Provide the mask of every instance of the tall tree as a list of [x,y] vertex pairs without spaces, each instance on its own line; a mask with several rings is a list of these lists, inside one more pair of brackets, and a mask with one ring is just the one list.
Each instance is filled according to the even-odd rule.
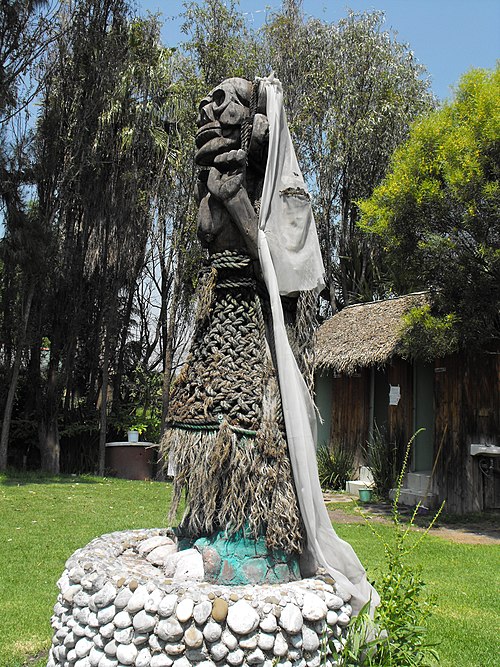
[[378,249],[357,229],[358,211],[357,200],[368,196],[386,173],[393,150],[406,138],[410,122],[434,104],[428,82],[424,79],[425,69],[418,64],[408,46],[397,41],[393,33],[383,30],[384,15],[380,12],[358,14],[352,13],[334,25],[315,19],[305,20],[299,1],[289,0],[281,13],[274,15],[266,27],[270,63],[283,81],[291,126],[297,144],[299,156],[314,195],[315,212],[322,244],[332,307],[339,308],[355,300],[373,298],[379,289],[376,256]]
[[473,70],[463,76],[450,103],[413,125],[408,142],[396,151],[387,177],[370,198],[360,204],[362,212],[361,225],[364,230],[381,238],[392,273],[392,287],[398,292],[425,288],[430,290],[434,312],[425,307],[413,313],[410,319],[409,341],[412,354],[431,357],[440,352],[450,352],[460,345],[474,349],[500,333],[500,66],[493,71]]

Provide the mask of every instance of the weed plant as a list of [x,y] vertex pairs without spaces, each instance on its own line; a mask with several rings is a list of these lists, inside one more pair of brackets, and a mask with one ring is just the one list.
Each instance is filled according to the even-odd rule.
[[[350,623],[337,667],[428,667],[440,661],[434,646],[427,639],[426,622],[435,604],[433,599],[426,594],[421,568],[408,565],[408,557],[421,543],[433,526],[443,509],[443,503],[425,530],[416,537],[413,530],[420,505],[418,502],[408,524],[402,521],[398,503],[403,481],[408,465],[411,448],[418,431],[408,443],[402,468],[396,483],[396,491],[392,507],[392,517],[393,529],[391,539],[385,539],[372,524],[368,524],[373,533],[382,542],[385,556],[385,570],[375,583],[375,587],[381,599],[373,620],[370,616],[368,603]],[[331,646],[332,652],[335,656],[335,646]]]
[[318,447],[317,456],[318,471],[320,484],[323,490],[344,490],[347,480],[351,479],[354,468],[354,453],[342,445],[338,445],[331,448],[328,445],[324,444]]

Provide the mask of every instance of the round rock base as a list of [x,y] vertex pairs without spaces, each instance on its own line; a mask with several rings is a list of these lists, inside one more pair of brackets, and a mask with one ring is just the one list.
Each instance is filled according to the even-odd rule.
[[122,665],[140,667],[200,667],[252,665],[295,667],[331,667],[336,664],[351,611],[349,596],[339,591],[331,579],[322,576],[281,584],[245,585],[231,586],[205,582],[196,562],[188,567],[180,562],[188,556],[178,551],[168,530],[153,529],[117,532],[97,538],[71,556],[58,583],[60,591],[52,619],[54,634],[47,667],[118,667]]

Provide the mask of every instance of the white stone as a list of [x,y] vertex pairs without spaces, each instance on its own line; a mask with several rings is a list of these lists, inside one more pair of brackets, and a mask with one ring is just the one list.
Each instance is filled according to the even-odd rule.
[[303,650],[308,652],[312,652],[318,649],[320,641],[318,635],[311,629],[306,626],[304,626],[302,630],[302,644]]
[[113,602],[116,597],[117,593],[116,588],[109,581],[100,590],[89,599],[89,607],[91,600],[98,610],[99,609],[109,606]]
[[210,649],[210,653],[214,660],[217,662],[221,661],[228,655],[229,651],[228,647],[224,643],[220,642],[214,644]]
[[177,553],[177,547],[173,544],[165,545],[159,546],[151,551],[146,557],[146,560],[152,564],[158,566],[163,566],[166,561],[172,553]]
[[73,615],[80,624],[84,625],[87,625],[91,613],[90,609],[86,606],[86,607],[81,608],[76,611],[74,608]]
[[92,667],[98,667],[99,662],[100,660],[104,655],[103,651],[94,646],[93,646],[90,651],[89,656],[89,662],[91,666]]
[[132,618],[130,614],[126,611],[119,611],[114,618],[114,623],[117,629],[121,629],[126,628],[132,625]]
[[116,629],[113,623],[108,623],[100,628],[100,634],[104,639],[108,639],[112,637]]
[[258,645],[262,650],[269,651],[273,649],[275,639],[274,634],[267,633],[261,632],[258,639]]
[[186,630],[184,634],[184,641],[187,647],[191,649],[195,649],[201,647],[203,643],[203,633],[194,626],[192,626]]
[[133,614],[138,612],[143,609],[147,599],[149,598],[149,593],[145,585],[140,585],[134,592],[128,602],[126,606],[127,611]]
[[328,593],[325,597],[327,606],[330,610],[336,610],[340,609],[343,605],[344,603],[341,597],[340,597],[336,595],[328,595]]
[[127,587],[123,587],[118,593],[115,599],[114,604],[117,609],[124,609],[127,605],[129,601],[132,596],[132,591]]
[[102,634],[97,634],[93,639],[93,641],[96,647],[100,649],[103,649],[104,647],[105,641],[101,635]]
[[138,648],[133,644],[126,645],[118,645],[117,650],[116,656],[120,663],[124,665],[133,665],[138,654]]
[[196,623],[202,625],[206,622],[210,615],[212,610],[212,604],[209,600],[205,600],[195,606],[193,612],[193,616]]
[[173,575],[173,579],[176,581],[204,581],[204,569],[202,555],[195,549],[187,549],[180,552]]
[[256,649],[258,641],[258,636],[255,632],[254,634],[247,636],[242,637],[239,641],[239,646],[246,651],[251,651]]
[[301,656],[301,652],[297,649],[294,648],[290,649],[287,656],[289,660],[295,663],[295,662],[299,660]]
[[[139,651],[135,663],[135,667],[150,667],[151,659],[151,654],[148,648],[144,648]],[[169,667],[168,665],[164,667]]]
[[74,647],[76,643],[76,639],[72,631],[70,631],[67,635],[64,640],[64,646],[68,649],[74,648]]
[[78,637],[84,637],[85,635],[85,627],[78,623],[74,623],[76,624],[72,625],[72,630],[75,636]]
[[256,648],[253,652],[248,655],[246,659],[246,662],[250,665],[260,664],[264,662],[265,658],[264,654],[260,648]]
[[158,608],[164,594],[160,589],[156,589],[151,592],[148,598],[145,603],[144,608],[146,612],[155,613],[158,611]]
[[203,633],[205,640],[211,643],[217,641],[221,636],[222,632],[222,628],[218,623],[210,622],[206,624],[203,630]]
[[241,635],[247,635],[257,628],[259,624],[259,616],[255,609],[244,600],[239,599],[234,605],[229,607],[227,617],[227,624],[231,630]]
[[344,590],[339,586],[337,586],[337,594],[342,598],[343,602],[344,603],[349,602],[351,599],[351,594]]
[[64,572],[63,574],[57,582],[57,585],[62,594],[63,593],[68,589],[71,584],[70,583],[69,576],[67,572]]
[[230,632],[228,630],[224,630],[221,637],[222,641],[227,647],[230,650],[235,650],[238,645],[238,641],[236,637]]
[[117,645],[115,640],[114,639],[110,641],[105,645],[104,650],[105,654],[109,656],[114,657],[116,656],[117,649]]
[[78,658],[76,654],[76,652],[74,648],[67,652],[67,661],[70,663],[75,663]]
[[288,645],[282,633],[278,631],[276,635],[273,650],[274,655],[280,657],[285,656],[288,652]]
[[140,633],[146,633],[152,631],[156,624],[156,617],[148,613],[143,609],[136,614],[133,619],[133,626],[136,631]]
[[116,614],[116,610],[115,605],[111,605],[100,609],[97,613],[97,618],[100,625],[105,625],[113,620]]
[[98,667],[117,667],[119,661],[115,658],[111,658],[104,655],[101,659],[99,663]]
[[173,540],[166,536],[159,535],[143,540],[138,547],[138,551],[139,555],[143,557],[147,556],[150,552],[159,547],[165,545],[170,545],[174,544]]
[[301,648],[303,643],[302,633],[301,633],[289,636],[288,640],[292,646],[292,647],[297,648]]
[[77,660],[74,667],[90,667],[90,663],[88,657],[84,657],[82,658]]
[[92,641],[85,636],[77,641],[74,649],[76,653],[77,658],[81,658],[85,657],[89,654],[91,649],[94,645]]
[[346,603],[341,607],[341,610],[350,616],[352,616],[352,607],[350,604]]
[[338,619],[338,615],[335,611],[331,610],[330,609],[327,613],[326,619],[328,626],[332,626],[336,624]]
[[321,663],[322,657],[321,658],[321,654],[318,650],[307,662],[306,661],[307,667],[319,667]]
[[174,667],[192,667],[189,661],[186,657],[183,657],[176,659],[173,664],[174,664]]
[[175,657],[176,656],[182,655],[185,651],[186,647],[185,648],[185,644],[181,643],[171,644],[173,643],[167,643],[165,646],[165,652],[170,655]]
[[177,619],[182,623],[188,621],[192,617],[194,606],[194,601],[190,598],[185,598],[177,604],[176,613]]
[[309,592],[304,595],[302,614],[305,619],[309,621],[319,621],[326,617],[327,611],[327,605],[318,595]]
[[245,656],[241,649],[237,649],[229,653],[226,657],[226,662],[234,667],[241,665],[243,661]]
[[198,663],[197,666],[198,667],[214,667],[214,663],[210,660],[205,660],[203,661]]
[[161,651],[163,647],[162,646],[159,641],[157,636],[155,634],[151,634],[153,635],[150,635],[148,641],[150,648],[154,651]]
[[91,612],[89,615],[87,622],[89,626],[97,628],[99,627],[99,622],[97,618],[97,614],[95,612]]
[[182,627],[176,618],[170,617],[159,622],[156,629],[156,633],[159,638],[166,641],[175,641],[179,639],[183,636],[184,632]]
[[151,657],[150,667],[169,667],[173,664],[173,660],[164,654],[156,654]]
[[264,617],[260,624],[260,628],[265,632],[270,633],[275,633],[277,626],[277,622],[276,618],[273,613],[268,615]]
[[162,616],[166,617],[170,616],[173,612],[176,606],[177,602],[177,596],[171,594],[165,596],[161,601],[158,608],[158,613]]
[[139,646],[148,642],[149,637],[149,633],[145,634],[134,631],[133,639],[133,643],[138,646]]
[[344,612],[342,612],[338,615],[337,624],[342,627],[349,625],[350,619],[349,615]]
[[134,634],[134,631],[132,627],[120,629],[114,632],[114,638],[118,643],[127,644],[133,643],[132,642]]
[[301,631],[303,623],[303,618],[299,608],[294,603],[288,603],[284,608],[279,619],[279,624],[288,634],[295,634]]
[[85,629],[85,636],[91,639],[97,634],[98,634],[98,628],[89,626],[88,625]]

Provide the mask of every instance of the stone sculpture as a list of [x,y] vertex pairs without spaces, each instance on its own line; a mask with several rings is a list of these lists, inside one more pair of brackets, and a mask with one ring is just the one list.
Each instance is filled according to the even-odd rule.
[[[293,149],[283,106],[281,84],[273,76],[252,83],[238,77],[221,82],[199,105],[196,163],[200,166],[198,227],[200,240],[208,249],[211,264],[200,303],[190,355],[172,391],[169,424],[162,445],[164,455],[175,462],[173,514],[184,489],[188,506],[179,529],[203,555],[207,580],[229,584],[286,582],[299,577],[298,557],[302,552],[300,574],[311,576],[322,566],[352,594],[358,608],[370,598],[374,604],[378,598],[366,580],[364,570],[351,547],[338,538],[329,521],[319,485],[315,454],[315,411],[307,379],[311,377],[310,350],[313,316],[318,292],[323,286],[323,265],[307,190]],[[248,568],[245,562],[264,541],[265,566]]]
[[[200,302],[190,356],[176,382],[170,399],[169,428],[163,441],[164,454],[174,459],[177,472],[172,510],[175,514],[182,489],[186,489],[188,506],[181,527],[182,534],[191,537],[210,536],[221,549],[224,542],[237,535],[232,547],[241,549],[240,534],[262,541],[278,561],[289,562],[290,568],[280,568],[272,574],[285,581],[299,576],[293,558],[283,559],[282,552],[296,557],[302,550],[304,536],[288,455],[280,397],[273,356],[273,339],[269,319],[269,302],[258,259],[258,208],[262,190],[268,150],[269,124],[264,114],[265,102],[258,94],[258,84],[234,77],[223,82],[202,101],[199,109],[196,162],[201,167],[198,184],[198,233],[201,243],[208,248],[210,267]],[[311,299],[288,299],[288,318],[292,330],[298,316],[304,322],[311,317],[306,308]],[[308,352],[303,326],[297,351],[302,363]]]

